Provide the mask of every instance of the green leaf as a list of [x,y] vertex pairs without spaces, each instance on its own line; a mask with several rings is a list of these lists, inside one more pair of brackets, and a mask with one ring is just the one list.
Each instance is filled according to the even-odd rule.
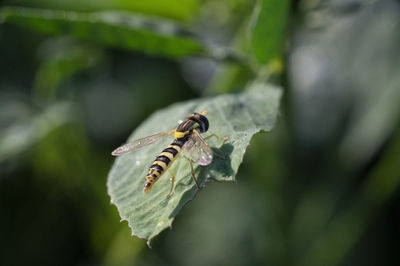
[[121,0],[70,0],[66,1],[62,0],[9,0],[5,2],[11,5],[18,5],[41,8],[58,9],[62,10],[85,11],[114,10],[121,10],[130,11],[165,17],[181,20],[188,19],[197,10],[197,2],[192,0],[176,0],[172,1],[168,0],[149,0],[143,1]]
[[[17,119],[17,115],[15,111],[16,102],[6,103],[2,101],[1,112],[6,114],[8,116],[16,116],[14,123],[7,127],[2,128],[0,131],[0,163],[17,157],[42,140],[51,132],[57,128],[73,121],[73,105],[68,102],[60,102],[44,108],[42,112],[36,113],[28,107],[23,106],[21,109],[26,108],[31,113],[26,117]],[[24,103],[18,103],[22,105]]]
[[42,61],[38,68],[33,90],[36,96],[49,99],[55,96],[61,84],[76,73],[87,70],[100,65],[104,59],[103,51],[92,45],[87,46],[65,38],[56,38],[45,42],[40,49]]
[[[207,110],[207,117],[210,122],[210,129],[205,135],[216,134],[221,137],[226,137],[230,139],[224,143],[212,138],[207,141],[215,152],[225,157],[225,160],[215,157],[212,163],[205,167],[195,166],[195,172],[201,186],[211,179],[219,181],[235,181],[235,176],[242,161],[247,147],[253,135],[262,130],[268,131],[272,129],[277,117],[281,90],[275,87],[259,84],[254,86],[246,92],[238,94],[230,94],[178,103],[156,112],[151,116],[130,136],[129,141],[176,128],[179,120],[183,120],[187,115],[195,111]],[[174,193],[170,198],[166,198],[171,186],[168,172],[163,175],[155,184],[149,194],[143,194],[144,179],[149,167],[162,150],[172,141],[172,137],[165,137],[161,142],[143,149],[123,155],[117,158],[108,176],[108,192],[111,197],[111,202],[117,206],[122,220],[128,221],[134,235],[149,240],[171,225],[174,218],[185,204],[194,198],[198,191],[192,179],[188,160],[182,155],[176,160],[170,170],[176,175],[176,183]]]
[[0,10],[0,22],[4,21],[18,25],[51,35],[69,35],[82,40],[94,41],[104,45],[121,48],[133,51],[140,51],[152,55],[158,55],[175,58],[181,57],[194,54],[200,54],[205,52],[206,48],[188,32],[171,21],[163,19],[125,12],[110,11],[87,13],[27,8],[16,8],[8,7]]
[[253,56],[256,61],[261,64],[264,64],[277,57],[279,57],[284,49],[284,38],[286,25],[288,17],[289,5],[289,0],[259,0],[256,5],[252,17],[252,21],[250,29],[250,44]]

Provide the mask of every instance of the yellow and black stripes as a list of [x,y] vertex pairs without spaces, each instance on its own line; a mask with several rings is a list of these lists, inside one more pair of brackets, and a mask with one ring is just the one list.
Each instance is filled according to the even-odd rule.
[[[186,117],[186,120],[179,124],[175,131],[174,135],[175,139],[167,148],[163,150],[159,156],[155,159],[153,163],[150,167],[146,177],[144,188],[144,192],[148,193],[155,182],[165,173],[175,160],[181,151],[184,145],[189,139],[192,134],[193,130],[200,131],[198,132],[203,133],[207,131],[209,127],[209,123],[207,118],[203,115],[205,112],[200,113],[193,113]],[[167,195],[171,194],[174,182],[172,182],[171,192]]]
[[165,172],[172,164],[177,157],[186,141],[189,140],[187,136],[179,139],[175,139],[167,148],[163,150],[159,156],[155,159],[153,163],[150,167],[148,172],[146,176],[146,182],[145,180],[144,191],[145,193],[149,192],[152,186]]
[[187,116],[186,120],[179,125],[176,130],[176,131],[181,132],[192,131],[190,130],[196,129],[202,133],[206,132],[207,131],[209,127],[209,123],[207,118],[201,114],[197,113],[194,113]]

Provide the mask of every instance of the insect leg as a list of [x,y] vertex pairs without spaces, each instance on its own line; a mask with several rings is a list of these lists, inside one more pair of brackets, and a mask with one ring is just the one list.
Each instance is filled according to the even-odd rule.
[[205,115],[207,112],[207,110],[205,110],[197,112],[202,115]]
[[[228,140],[228,137],[222,138],[216,135],[216,134],[212,134],[208,136],[203,139],[206,140],[212,138],[210,137],[214,137],[218,140],[224,142]],[[213,150],[214,155],[221,159],[225,160],[226,158],[223,156],[218,154],[214,151]]]
[[211,139],[209,138],[214,137],[218,140],[224,142],[228,140],[228,137],[223,138],[216,135],[216,134],[212,134],[204,138],[204,140]]
[[171,188],[169,194],[165,197],[168,198],[172,195],[175,181],[175,176],[168,168],[168,171],[172,178],[171,183]]
[[189,161],[191,168],[191,174],[194,181],[199,191],[201,189],[199,185],[195,176],[194,170],[193,168],[192,161],[190,158]]

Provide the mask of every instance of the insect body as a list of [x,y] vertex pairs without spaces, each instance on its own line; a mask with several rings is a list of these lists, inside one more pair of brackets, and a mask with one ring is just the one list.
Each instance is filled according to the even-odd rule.
[[152,186],[165,172],[170,167],[177,157],[181,151],[183,146],[188,140],[188,135],[184,136],[184,137],[176,139],[165,149],[162,152],[155,160],[151,166],[146,176],[144,188],[144,192],[147,193],[149,192]]
[[[195,182],[198,189],[200,188],[195,177],[192,162],[193,161],[201,165],[207,165],[212,162],[214,153],[210,147],[200,135],[208,130],[209,126],[208,119],[203,115],[207,112],[203,112],[190,114],[176,129],[169,131],[146,137],[124,145],[113,151],[112,154],[116,156],[130,152],[155,143],[163,136],[173,134],[174,138],[173,142],[165,149],[161,153],[154,161],[150,167],[146,177],[144,188],[144,192],[148,193],[155,182],[168,170],[172,177],[172,183],[170,192],[167,197],[171,196],[173,190],[175,177],[169,169],[170,167],[181,152],[184,151],[189,158],[191,169],[192,177]],[[228,138],[220,138],[214,134],[212,134],[205,139],[207,139],[213,136],[222,141],[226,141]]]

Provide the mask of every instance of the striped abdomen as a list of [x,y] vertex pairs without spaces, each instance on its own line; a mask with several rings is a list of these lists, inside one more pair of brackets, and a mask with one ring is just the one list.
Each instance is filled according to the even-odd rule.
[[188,140],[186,136],[185,138],[176,139],[165,149],[161,153],[155,160],[150,167],[146,177],[144,188],[144,192],[147,193],[149,192],[152,186],[165,172],[172,164],[177,157],[186,141]]

